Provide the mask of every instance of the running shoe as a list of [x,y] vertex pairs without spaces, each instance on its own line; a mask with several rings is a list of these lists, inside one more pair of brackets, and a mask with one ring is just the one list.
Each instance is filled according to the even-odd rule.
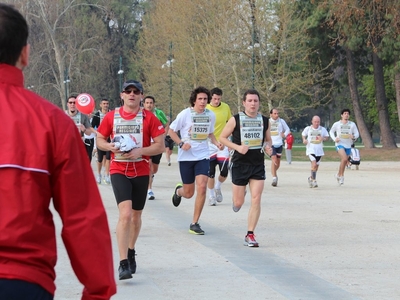
[[257,241],[255,239],[255,235],[253,234],[248,234],[247,236],[246,234],[244,241],[244,245],[250,247],[259,247],[259,245]]
[[132,278],[131,269],[130,271],[129,264],[125,262],[123,263],[121,262],[118,270],[119,272],[119,280],[123,280]]
[[312,182],[312,188],[317,188],[318,186],[317,182],[318,181],[314,180]]
[[171,162],[168,162],[168,166],[171,166]]
[[273,177],[271,185],[274,187],[276,187],[278,182],[278,177]]
[[214,196],[210,196],[209,199],[209,205],[212,206],[216,206],[216,197]]
[[104,178],[104,183],[109,185],[110,184],[111,184],[110,178],[111,177],[106,175]]
[[235,204],[232,204],[232,208],[235,213],[239,211],[241,208],[242,207],[237,207],[233,205]]
[[344,184],[344,176],[340,176],[342,177],[339,177],[339,184],[342,185]]
[[335,174],[334,177],[337,181],[338,184],[340,184],[339,179],[340,181],[340,176],[339,178],[338,174]]
[[101,184],[102,179],[101,181],[102,177],[100,174],[96,176],[96,180],[98,184]]
[[314,187],[313,186],[313,181],[310,176],[309,178],[308,176],[308,183],[310,188]]
[[198,235],[204,235],[204,231],[203,231],[198,223],[193,223],[195,224],[190,224],[190,226],[189,233],[190,233]]
[[155,195],[154,195],[153,191],[148,191],[148,200],[154,200],[155,199]]
[[128,249],[128,262],[131,273],[131,274],[135,274],[137,266],[135,258],[136,254],[135,249]]
[[174,194],[173,194],[172,198],[172,202],[175,207],[178,207],[180,205],[181,201],[181,199],[182,197],[177,195],[176,192],[179,188],[182,188],[182,184],[180,183],[178,183],[175,188]]
[[223,197],[222,194],[221,189],[215,189],[216,199],[217,202],[220,203],[223,201]]

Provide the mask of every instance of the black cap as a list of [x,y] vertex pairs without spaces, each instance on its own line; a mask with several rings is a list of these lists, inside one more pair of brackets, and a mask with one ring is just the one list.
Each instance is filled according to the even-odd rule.
[[125,82],[124,82],[123,86],[123,90],[127,90],[125,89],[129,87],[129,86],[133,86],[137,88],[142,94],[143,92],[143,87],[141,83],[135,80],[129,80]]

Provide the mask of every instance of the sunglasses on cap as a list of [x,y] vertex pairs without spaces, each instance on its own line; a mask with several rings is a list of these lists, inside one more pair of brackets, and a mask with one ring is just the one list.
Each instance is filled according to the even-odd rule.
[[141,91],[136,89],[127,89],[129,90],[124,90],[123,93],[128,94],[128,95],[132,93],[132,92],[136,95],[140,95],[141,93]]

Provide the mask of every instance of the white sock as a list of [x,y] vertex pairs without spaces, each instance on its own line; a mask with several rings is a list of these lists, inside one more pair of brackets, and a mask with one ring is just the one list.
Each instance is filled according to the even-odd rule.
[[221,182],[218,180],[216,180],[215,189],[220,189],[222,182]]
[[210,196],[213,197],[215,197],[215,191],[216,190],[207,188],[208,191]]

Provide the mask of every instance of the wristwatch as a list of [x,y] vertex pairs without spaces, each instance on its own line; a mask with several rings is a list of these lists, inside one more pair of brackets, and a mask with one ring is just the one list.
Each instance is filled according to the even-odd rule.
[[184,142],[181,142],[178,144],[179,148],[183,148],[182,147],[184,144]]

